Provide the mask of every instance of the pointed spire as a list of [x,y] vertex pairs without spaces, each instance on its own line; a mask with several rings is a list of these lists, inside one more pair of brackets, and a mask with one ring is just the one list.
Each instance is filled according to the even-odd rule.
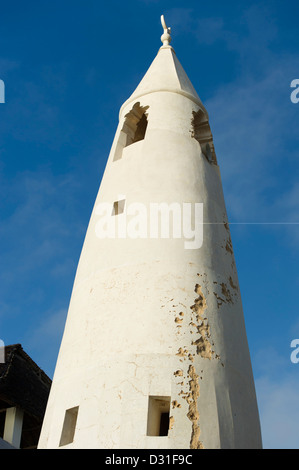
[[163,44],[158,51],[158,53],[145,75],[133,93],[120,109],[120,113],[130,102],[135,101],[141,97],[150,93],[165,91],[182,94],[188,97],[201,107],[204,113],[208,116],[208,114],[205,108],[176,55],[176,54],[173,48],[169,43],[171,42],[171,28],[167,27],[165,20],[164,15],[161,15],[161,22],[164,32],[161,38]]

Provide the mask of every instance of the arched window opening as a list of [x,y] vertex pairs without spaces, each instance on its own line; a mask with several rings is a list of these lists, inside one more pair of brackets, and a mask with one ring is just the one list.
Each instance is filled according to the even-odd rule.
[[201,109],[197,112],[193,112],[193,118],[191,122],[192,126],[191,136],[196,139],[199,143],[201,147],[202,152],[210,163],[217,165],[217,160],[214,147],[213,138],[209,123],[208,118],[204,112]]
[[137,122],[136,131],[132,143],[134,143],[144,139],[147,127],[148,122],[147,119],[146,114],[144,113],[138,123]]
[[123,149],[128,146],[140,141],[144,139],[146,132],[148,123],[147,114],[146,112],[149,107],[150,106],[142,107],[139,102],[136,102],[130,112],[125,116],[125,120],[120,134],[114,157],[114,161],[120,159],[122,156]]
[[147,127],[147,118],[146,111],[149,107],[142,107],[139,102],[136,102],[130,112],[125,116],[125,121],[122,130],[127,136],[126,142],[126,146],[127,146],[144,139]]

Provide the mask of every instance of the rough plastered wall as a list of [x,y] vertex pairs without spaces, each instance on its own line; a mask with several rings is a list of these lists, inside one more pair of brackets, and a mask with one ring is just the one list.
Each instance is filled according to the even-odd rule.
[[[79,407],[74,441],[65,447],[76,448],[179,448],[183,449],[234,448],[253,448],[261,446],[258,414],[238,281],[222,190],[219,168],[209,162],[201,152],[199,143],[192,137],[191,122],[200,105],[182,94],[162,91],[137,98],[141,106],[147,108],[148,126],[145,139],[125,149],[121,158],[113,160],[124,119],[135,102],[130,102],[123,110],[100,189],[90,221],[76,276],[66,325],[40,441],[40,448],[58,448],[66,408]],[[101,240],[94,235],[98,217],[95,210],[99,203],[117,201],[122,194],[128,204],[139,201],[149,207],[150,202],[202,202],[204,206],[204,236],[202,248],[195,250],[186,250],[182,239],[141,239]],[[171,397],[169,436],[146,436],[149,396]]]

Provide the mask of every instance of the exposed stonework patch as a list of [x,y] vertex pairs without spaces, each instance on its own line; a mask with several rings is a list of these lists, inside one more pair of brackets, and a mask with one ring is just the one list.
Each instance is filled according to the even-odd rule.
[[179,371],[174,372],[174,374],[176,377],[179,376],[183,376],[183,371],[181,370],[177,370]]
[[228,253],[233,254],[233,248],[231,238],[229,226],[230,225],[226,222],[224,222],[224,226],[227,232],[228,236],[228,240],[227,240],[225,248]]
[[232,277],[230,275],[229,282],[231,287],[236,290],[238,289],[237,285],[234,284],[233,281]]
[[[185,313],[181,312],[178,314],[179,315],[175,317],[174,322],[175,322],[178,329],[177,331],[178,333],[180,332],[180,328],[182,328],[182,326],[184,314]],[[178,307],[174,305],[173,305],[173,307]]]
[[190,308],[198,315],[203,315],[205,310],[206,310],[207,306],[206,300],[202,292],[202,289],[200,285],[198,284],[196,284],[195,289],[196,294],[198,294],[198,298],[195,300],[195,304]]
[[212,293],[215,295],[215,296],[217,300],[217,304],[218,310],[224,301],[225,303],[225,300],[223,298],[219,297],[217,293],[215,292]]
[[[174,322],[178,328],[183,322],[183,320],[188,321],[187,325],[189,326],[190,331],[194,336],[190,346],[186,343],[179,348],[176,354],[182,363],[188,361],[187,369],[183,368],[174,372],[174,377],[181,377],[180,382],[177,381],[177,386],[180,386],[177,397],[179,401],[184,400],[188,406],[186,414],[192,425],[190,441],[190,449],[203,449],[204,447],[200,439],[201,432],[199,423],[200,419],[198,404],[200,393],[199,381],[203,379],[203,369],[200,374],[196,374],[196,357],[198,358],[211,360],[220,358],[213,350],[214,345],[211,336],[210,326],[206,313],[208,307],[207,300],[203,291],[208,292],[209,283],[206,274],[198,274],[201,285],[196,283],[194,291],[196,295],[194,303],[190,308],[191,314],[181,312],[174,315]],[[176,400],[172,402],[172,409],[183,408],[183,405]]]
[[222,293],[225,297],[227,302],[229,303],[233,303],[233,299],[230,291],[227,287],[228,286],[224,283],[221,284],[222,292]]
[[229,239],[226,244],[226,248],[225,246],[227,252],[230,252],[228,253],[233,254],[233,249],[231,239]]
[[213,353],[211,345],[209,341],[206,337],[202,337],[197,340],[193,342],[192,343],[192,344],[197,346],[197,354],[201,356],[202,358],[211,359]]
[[190,449],[203,449],[203,444],[199,441],[201,430],[200,432],[199,419],[199,413],[198,406],[197,402],[200,395],[199,377],[196,373],[194,366],[190,365],[188,370],[188,374],[190,378],[189,385],[189,393],[186,398],[187,402],[189,406],[189,410],[187,416],[192,424],[192,430],[190,442]]
[[[218,308],[224,303],[234,303],[234,296],[237,296],[237,293],[232,293],[225,282],[220,284],[221,290],[221,296],[219,296],[217,292],[213,292],[217,300],[217,304]],[[230,276],[229,281],[230,285],[237,291],[237,287],[233,284],[232,278]],[[216,284],[218,283],[213,282]]]
[[195,322],[193,318],[189,325],[195,326],[197,330],[201,337],[191,343],[197,347],[197,354],[204,358],[211,359],[213,353],[210,341],[211,334],[210,333],[210,327],[208,323],[208,320],[205,316],[205,311],[207,308],[207,303],[201,287],[198,283],[195,287],[195,291],[199,296],[195,299],[195,304],[190,307],[195,315]]
[[172,430],[174,425],[174,417],[172,416],[170,416],[169,421],[169,430]]
[[176,355],[180,357],[186,357],[187,353],[188,355],[188,351],[187,349],[179,348],[178,353]]
[[173,410],[175,408],[181,408],[181,404],[178,403],[177,400],[174,400],[172,403]]

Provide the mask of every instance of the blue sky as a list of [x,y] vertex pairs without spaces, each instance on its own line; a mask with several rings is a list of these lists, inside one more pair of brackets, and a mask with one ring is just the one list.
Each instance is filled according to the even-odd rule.
[[158,51],[162,32],[159,15],[164,14],[168,25],[172,27],[173,48],[208,111],[222,177],[240,283],[261,419],[265,448],[299,448],[299,365],[290,361],[290,342],[299,336],[299,311],[297,295],[299,288],[298,260],[299,256],[299,105],[291,102],[291,81],[299,77],[299,39],[298,28],[299,4],[294,0],[206,2],[190,1],[139,0],[102,2],[98,0],[53,0],[49,2],[12,0],[1,4],[0,77],[5,83],[5,104],[0,104],[0,264],[0,338],[7,344],[20,342],[27,353],[52,377],[62,334],[76,268],[87,226],[117,125],[119,108],[136,87]]

